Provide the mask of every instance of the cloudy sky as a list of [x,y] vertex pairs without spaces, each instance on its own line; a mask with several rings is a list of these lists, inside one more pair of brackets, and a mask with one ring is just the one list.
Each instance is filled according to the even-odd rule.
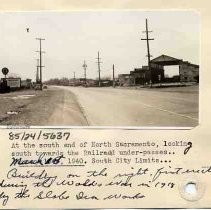
[[[43,56],[43,60],[45,67],[43,70],[43,80],[58,77],[73,77],[73,72],[76,71],[76,77],[83,77],[83,71],[82,64],[85,59],[88,66],[86,75],[90,78],[96,78],[98,74],[96,59],[98,50],[102,59],[102,77],[111,75],[112,69],[112,64],[115,64],[116,70],[116,74],[127,73],[135,68],[140,67],[147,64],[146,51],[146,42],[140,40],[146,36],[141,32],[145,30],[145,19],[148,18],[149,24],[149,29],[154,31],[149,35],[156,40],[150,42],[151,53],[154,58],[162,54],[166,54],[181,59],[189,61],[195,64],[199,64],[200,59],[199,55],[200,23],[200,15],[192,11],[90,11],[76,11],[72,12],[36,12],[0,13],[0,70],[4,67],[8,67],[11,74],[19,75],[23,78],[30,78],[35,79],[36,67],[36,60],[39,54],[34,51],[39,50],[39,43],[35,38],[40,37],[46,39],[43,42],[43,50],[47,52]],[[169,70],[169,75],[174,74],[174,70]],[[29,34],[25,29],[29,27]]]

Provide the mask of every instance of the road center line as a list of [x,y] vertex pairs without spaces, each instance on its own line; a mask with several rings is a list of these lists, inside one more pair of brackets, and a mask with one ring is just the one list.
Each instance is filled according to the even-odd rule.
[[153,108],[157,110],[169,113],[175,115],[186,118],[191,119],[195,121],[198,121],[198,119],[190,116],[181,114],[168,110],[153,106],[148,104],[142,103],[141,102],[139,103],[147,107]]

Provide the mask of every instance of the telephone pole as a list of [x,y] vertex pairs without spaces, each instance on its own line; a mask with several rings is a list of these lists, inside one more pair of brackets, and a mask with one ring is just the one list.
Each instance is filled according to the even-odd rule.
[[85,86],[87,85],[86,73],[87,65],[85,60],[84,59],[84,63],[82,67],[84,68],[84,74]]
[[140,40],[146,40],[147,42],[147,50],[148,64],[149,71],[150,77],[150,86],[152,83],[152,73],[151,68],[150,57],[151,57],[149,45],[149,41],[154,40],[154,38],[149,38],[149,33],[153,32],[151,31],[149,31],[148,28],[148,21],[146,18],[146,31],[143,31],[143,33],[146,33],[146,38]]
[[98,69],[99,77],[98,81],[99,83],[99,87],[101,87],[101,68],[100,64],[103,62],[100,61],[101,57],[100,59],[100,54],[98,50],[98,55],[97,59]]
[[37,64],[36,68],[37,66],[36,77],[36,83],[39,83],[39,79],[40,81],[39,76],[39,59],[35,59],[37,60]]
[[42,50],[42,41],[46,39],[40,38],[36,38],[36,40],[39,40],[39,51],[35,51],[38,52],[39,52],[39,58],[40,56],[39,60],[40,64],[39,62],[40,73],[40,77],[41,91],[42,89],[42,67],[45,67],[43,66],[42,65],[42,53],[46,53],[43,51]]
[[113,88],[115,88],[115,67],[113,63]]
[[75,72],[73,72],[73,83],[75,87],[75,83],[76,77],[75,76]]
[[73,72],[73,86],[76,86],[76,79],[75,72]]

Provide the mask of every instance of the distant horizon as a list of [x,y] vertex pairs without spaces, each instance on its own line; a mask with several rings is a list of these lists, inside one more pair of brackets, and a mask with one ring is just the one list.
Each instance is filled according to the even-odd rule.
[[[76,78],[83,78],[84,73],[82,66],[85,59],[87,63],[87,78],[94,79],[98,78],[97,66],[96,61],[97,53],[99,50],[102,63],[101,70],[101,77],[107,77],[112,75],[112,65],[115,64],[116,74],[128,74],[135,68],[139,68],[147,64],[147,60],[146,55],[147,51],[145,41],[141,41],[141,38],[145,38],[145,34],[141,32],[145,30],[145,19],[148,18],[149,24],[149,30],[153,31],[149,36],[156,39],[150,42],[150,51],[154,58],[164,54],[196,64],[200,63],[199,53],[200,49],[200,18],[199,14],[192,11],[136,11],[122,11],[118,10],[116,11],[84,11],[62,12],[10,12],[0,13],[0,22],[1,26],[0,33],[0,59],[1,69],[6,66],[10,71],[10,75],[16,75],[24,79],[29,78],[34,81],[36,76],[36,61],[39,54],[35,52],[39,47],[39,42],[34,38],[41,37],[46,39],[42,42],[43,50],[47,52],[43,56],[43,82],[52,79],[66,77],[72,79],[74,71],[76,74]],[[173,76],[178,70],[173,69],[164,73]]]

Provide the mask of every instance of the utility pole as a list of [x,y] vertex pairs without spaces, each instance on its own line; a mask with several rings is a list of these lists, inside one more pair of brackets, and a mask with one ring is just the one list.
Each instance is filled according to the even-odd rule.
[[115,67],[113,63],[113,88],[115,88]]
[[35,51],[38,52],[39,52],[39,56],[40,56],[39,60],[40,62],[39,66],[40,70],[40,77],[41,89],[42,91],[42,67],[45,67],[43,66],[42,65],[42,53],[46,53],[43,51],[42,50],[42,41],[46,39],[40,38],[36,38],[36,40],[39,40],[39,49],[40,47],[39,51]]
[[146,33],[146,38],[140,40],[146,40],[147,42],[147,50],[148,64],[149,71],[150,77],[150,86],[152,83],[152,73],[151,68],[150,57],[151,57],[149,45],[149,41],[154,40],[154,38],[149,38],[149,33],[153,32],[151,31],[149,31],[148,28],[148,21],[146,18],[146,31],[143,31],[143,33]]
[[97,59],[98,69],[99,77],[98,81],[99,83],[99,87],[101,87],[101,68],[100,64],[103,62],[100,61],[101,57],[100,59],[100,54],[98,50],[98,55]]
[[76,76],[75,78],[75,72],[73,72],[74,80],[74,87],[75,85]]
[[84,68],[84,74],[85,86],[87,85],[86,73],[87,65],[85,60],[84,59],[84,63],[82,67]]
[[39,76],[39,59],[35,59],[37,60],[37,66],[36,79],[36,83],[39,83],[39,79],[40,81]]

